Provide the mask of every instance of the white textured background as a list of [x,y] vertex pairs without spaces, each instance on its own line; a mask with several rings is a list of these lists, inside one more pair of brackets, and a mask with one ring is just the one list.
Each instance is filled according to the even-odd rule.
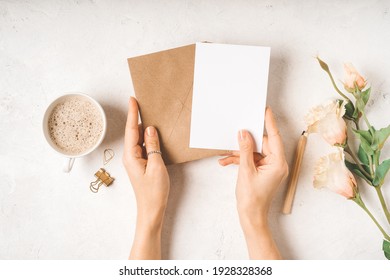
[[[389,124],[390,86],[390,1],[97,1],[10,1],[0,1],[0,259],[122,259],[128,256],[134,232],[136,206],[132,189],[121,162],[124,129],[128,98],[133,92],[126,58],[205,40],[213,42],[270,46],[272,50],[268,102],[274,109],[286,147],[287,160],[291,163],[296,142],[304,126],[303,117],[310,107],[336,96],[326,75],[319,67],[314,58],[318,54],[331,65],[336,78],[342,79],[342,62],[351,61],[373,84],[372,100],[368,108],[369,117],[378,128]],[[215,158],[169,167],[172,182],[169,204],[163,234],[163,257],[177,259],[239,259],[248,257],[235,208],[235,167],[221,168]],[[366,215],[351,202],[326,190],[314,190],[311,183],[313,162],[330,150],[319,137],[314,136],[309,139],[292,215],[284,217],[280,212],[285,190],[283,185],[275,200],[270,215],[272,229],[283,256],[290,259],[383,259],[380,233]],[[61,172],[62,159],[51,150],[44,140],[41,129],[41,121],[46,106],[58,96],[69,91],[82,91],[95,98],[103,105],[108,117],[109,130],[103,145],[94,153],[77,161],[70,175]],[[117,179],[110,189],[102,188],[98,194],[90,193],[88,186],[94,173],[101,165],[102,150],[107,147],[113,148],[117,155],[106,169]],[[368,196],[367,201],[381,221],[385,223],[375,196]],[[390,204],[390,183],[387,179],[385,195]],[[368,188],[362,187],[364,195],[372,193]],[[389,156],[390,145],[385,154]]]

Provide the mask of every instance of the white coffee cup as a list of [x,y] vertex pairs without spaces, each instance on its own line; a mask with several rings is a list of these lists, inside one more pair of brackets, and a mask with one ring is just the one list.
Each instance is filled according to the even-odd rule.
[[[43,132],[45,139],[52,149],[61,155],[65,157],[65,161],[63,167],[63,171],[67,173],[71,171],[74,162],[76,158],[82,157],[94,151],[102,142],[105,136],[107,127],[107,122],[105,113],[101,105],[95,100],[89,96],[85,94],[76,92],[77,93],[67,93],[59,97],[52,102],[47,108],[44,115],[42,124]],[[80,97],[88,100],[91,104],[95,106],[100,115],[102,119],[102,132],[100,136],[94,145],[86,150],[78,154],[67,154],[64,150],[60,149],[52,139],[50,135],[49,126],[49,120],[52,112],[57,105],[62,103],[65,99],[74,97]]]

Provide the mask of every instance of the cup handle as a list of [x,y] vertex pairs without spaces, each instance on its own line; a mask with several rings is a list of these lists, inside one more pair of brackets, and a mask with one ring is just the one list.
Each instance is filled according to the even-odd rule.
[[64,162],[63,168],[63,172],[68,173],[70,172],[73,166],[75,159],[76,158],[66,158]]

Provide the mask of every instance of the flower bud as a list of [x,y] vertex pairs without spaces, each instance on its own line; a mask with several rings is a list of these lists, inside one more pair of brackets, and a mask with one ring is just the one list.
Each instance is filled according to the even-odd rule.
[[356,91],[356,87],[360,90],[361,90],[365,87],[367,83],[365,79],[360,75],[351,63],[345,63],[344,66],[346,77],[344,83],[344,87],[348,92],[352,93]]

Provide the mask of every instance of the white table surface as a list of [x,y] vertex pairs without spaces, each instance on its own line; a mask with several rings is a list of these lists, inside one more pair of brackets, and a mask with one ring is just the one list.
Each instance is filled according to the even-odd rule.
[[[368,115],[377,128],[389,124],[390,86],[390,1],[100,1],[96,0],[84,1],[0,1],[0,259],[127,259],[133,238],[136,212],[134,195],[121,161],[128,97],[134,94],[126,58],[206,40],[212,42],[272,46],[268,100],[276,115],[285,144],[287,160],[291,164],[297,139],[305,127],[303,117],[310,107],[337,96],[326,75],[319,67],[314,57],[319,55],[328,62],[337,78],[343,78],[342,62],[351,61],[373,84],[372,100],[368,107]],[[236,167],[219,167],[216,157],[168,167],[171,178],[171,189],[163,234],[163,257],[171,259],[246,259],[247,252],[235,207],[235,191]],[[286,259],[383,259],[381,234],[365,214],[353,203],[327,190],[317,190],[312,187],[313,165],[317,158],[331,150],[318,136],[309,138],[292,214],[286,217],[280,213],[286,186],[281,187],[270,212],[270,224],[281,253]],[[84,92],[97,99],[106,111],[109,127],[107,137],[96,152],[77,161],[71,174],[61,173],[63,159],[52,151],[43,138],[41,123],[45,107],[58,96],[69,91]],[[110,146],[117,155],[106,168],[116,179],[111,189],[102,188],[98,194],[91,193],[88,186],[98,168],[102,166],[102,151]],[[368,187],[361,187],[367,201],[381,222],[385,223],[377,198]],[[390,181],[386,180],[385,197],[390,204]],[[389,156],[390,145],[383,156]]]

